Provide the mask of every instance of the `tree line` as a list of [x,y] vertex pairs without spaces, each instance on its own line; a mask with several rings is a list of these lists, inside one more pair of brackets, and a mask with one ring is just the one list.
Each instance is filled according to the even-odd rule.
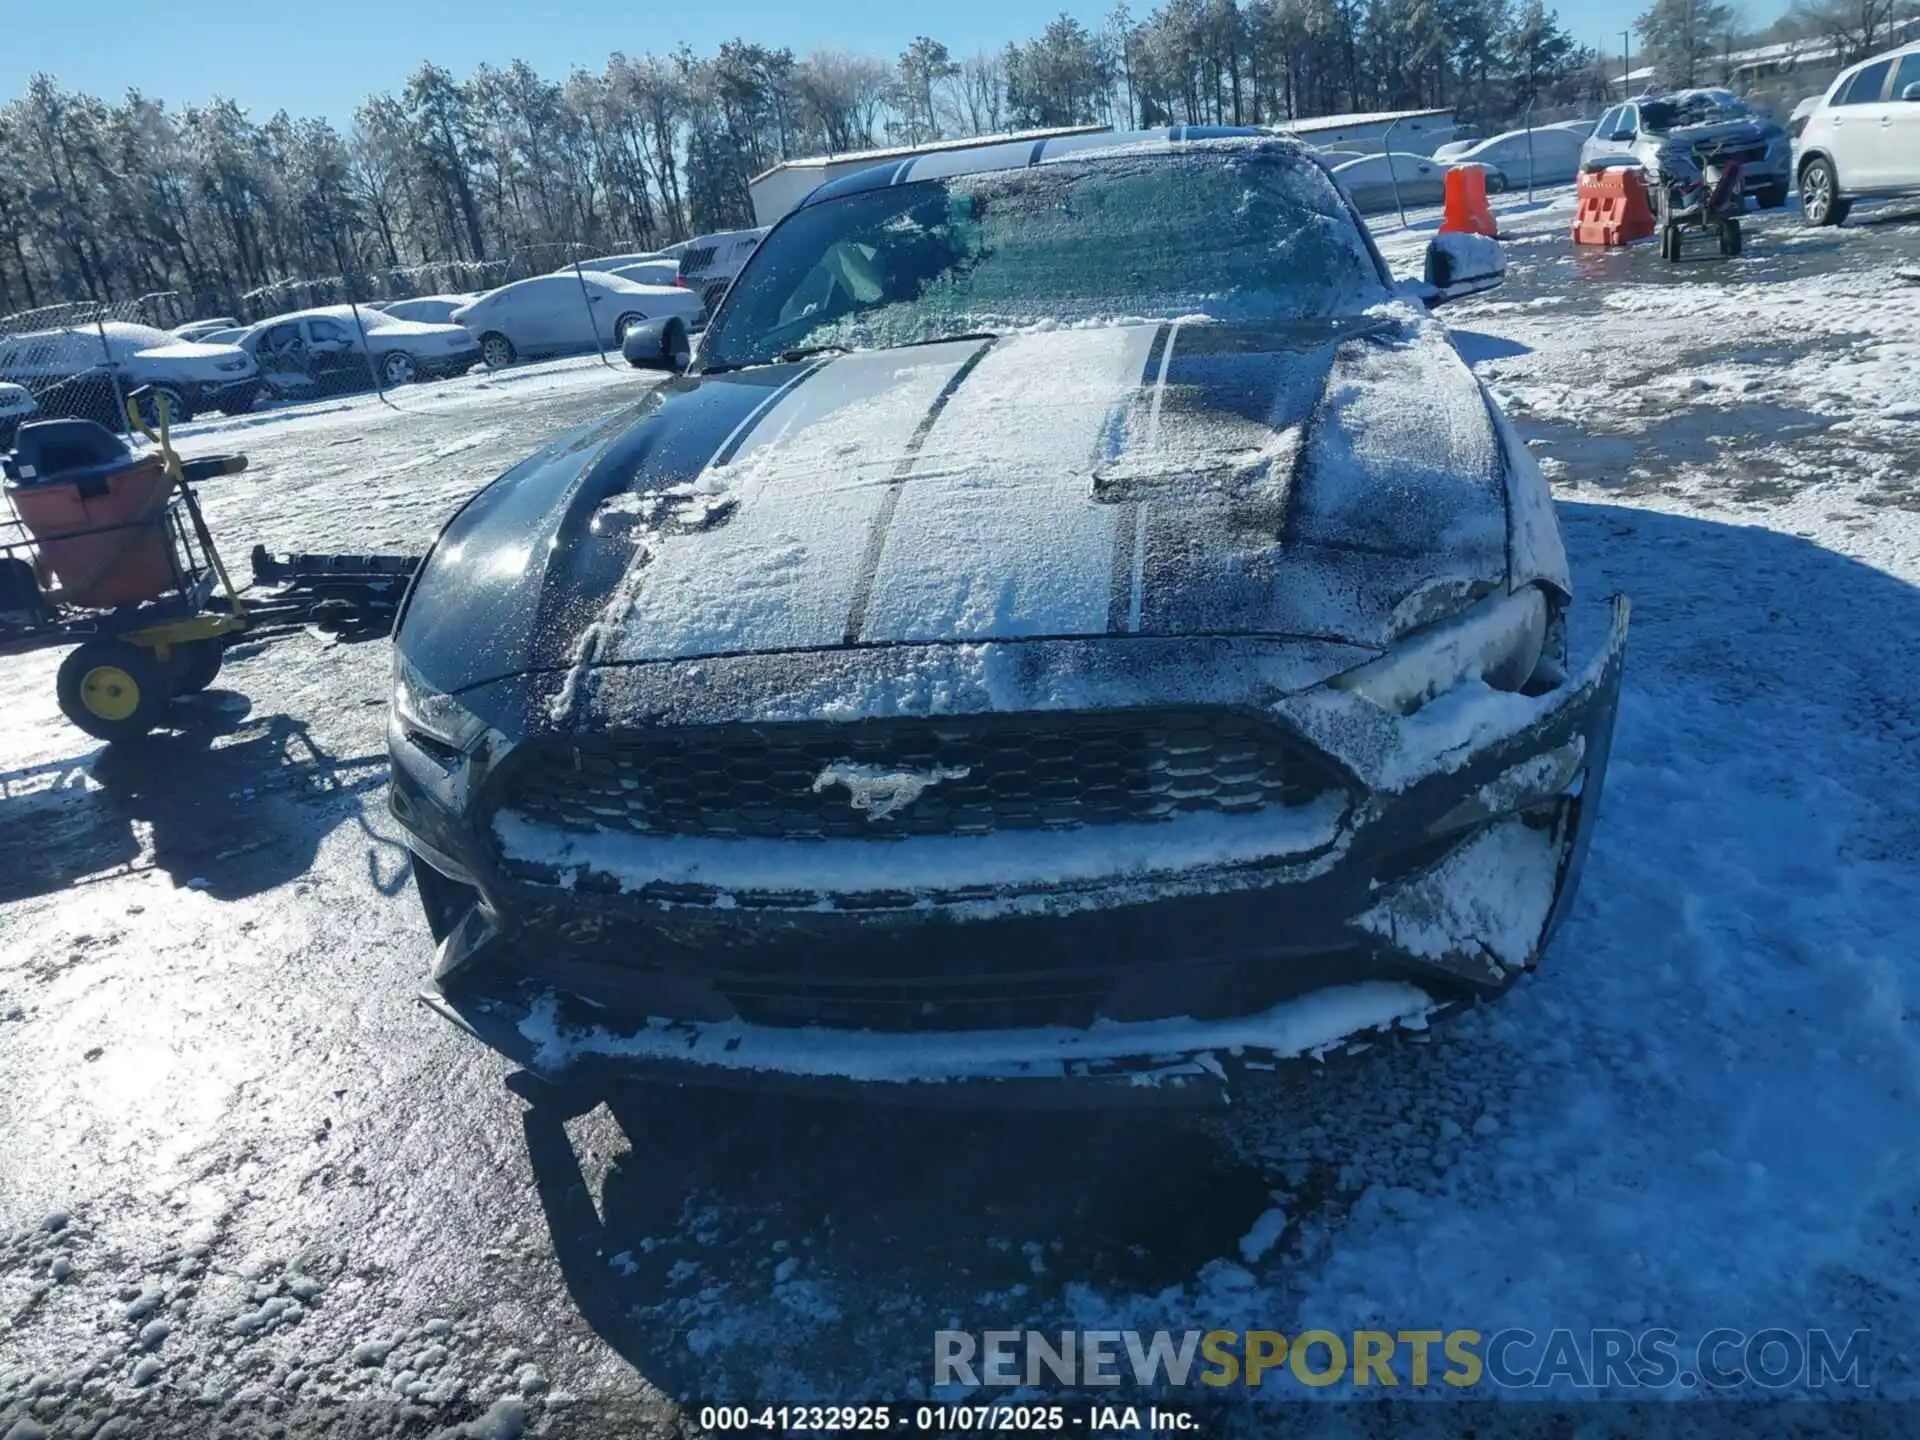
[[569,254],[650,248],[691,234],[752,224],[748,179],[783,158],[1040,126],[1271,123],[1329,113],[1454,106],[1462,119],[1497,128],[1533,106],[1590,102],[1605,93],[1596,55],[1575,43],[1540,0],[1170,0],[1137,21],[1122,4],[1094,29],[1063,13],[1034,38],[963,58],[924,36],[892,60],[830,49],[804,55],[738,39],[709,54],[611,55],[602,69],[553,79],[518,61],[460,78],[428,62],[396,92],[369,97],[346,124],[278,112],[262,120],[229,99],[178,108],[136,89],[116,101],[67,90],[43,73],[0,110],[0,313],[73,301],[121,301],[171,290],[185,298],[173,311],[262,313],[284,294],[309,300],[326,285],[361,297],[483,284],[552,268]]

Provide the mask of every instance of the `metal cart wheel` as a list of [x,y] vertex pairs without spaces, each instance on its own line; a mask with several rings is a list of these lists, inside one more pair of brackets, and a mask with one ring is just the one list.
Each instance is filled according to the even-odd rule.
[[166,666],[174,695],[198,693],[208,688],[220,673],[224,658],[225,641],[223,636],[174,643]]
[[1720,255],[1727,257],[1738,257],[1742,251],[1742,233],[1739,220],[1734,217],[1729,217],[1721,222],[1718,239]]
[[134,740],[146,735],[163,716],[173,691],[167,673],[152,653],[125,641],[108,639],[87,641],[70,653],[60,666],[57,682],[58,703],[69,720],[87,734],[110,743]]

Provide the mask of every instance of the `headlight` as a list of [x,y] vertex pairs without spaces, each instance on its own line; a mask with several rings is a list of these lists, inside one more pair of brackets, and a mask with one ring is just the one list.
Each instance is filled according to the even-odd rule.
[[1492,596],[1456,617],[1406,636],[1385,656],[1335,678],[1331,684],[1399,714],[1411,714],[1428,701],[1470,679],[1479,679],[1498,690],[1517,691],[1534,675],[1546,641],[1549,617],[1546,594],[1537,586],[1529,586],[1517,593]]
[[423,750],[450,765],[473,750],[487,729],[486,723],[450,696],[432,687],[396,649],[394,667],[393,712],[410,737]]

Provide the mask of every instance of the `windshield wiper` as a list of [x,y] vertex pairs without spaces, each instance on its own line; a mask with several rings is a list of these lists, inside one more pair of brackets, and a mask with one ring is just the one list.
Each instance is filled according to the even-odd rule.
[[998,332],[984,331],[978,331],[929,337],[882,348],[912,348],[936,344],[996,340],[1000,338]]
[[[886,345],[867,347],[876,350],[885,350],[920,347],[937,344],[998,340],[998,332],[976,331],[949,335],[940,335]],[[826,354],[853,354],[860,348],[841,343],[832,342],[786,350],[778,353],[774,361],[761,363],[797,363]],[[701,373],[715,374],[743,367],[723,362],[703,369]]]
[[[866,347],[880,351],[905,348],[914,348],[938,344],[996,340],[1000,337],[997,332],[977,331],[956,334],[931,336],[920,339]],[[829,343],[781,352],[778,358],[781,363],[792,363],[827,353],[851,354],[858,348],[838,343]]]
[[780,363],[794,363],[815,357],[823,354],[834,353],[846,354],[853,353],[853,347],[838,343],[827,343],[782,351],[777,358]]

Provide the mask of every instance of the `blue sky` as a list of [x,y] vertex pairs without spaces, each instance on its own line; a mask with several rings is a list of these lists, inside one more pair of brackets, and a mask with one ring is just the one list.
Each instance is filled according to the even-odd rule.
[[[115,97],[131,85],[178,104],[228,94],[262,116],[277,108],[346,121],[361,97],[398,86],[421,60],[430,58],[463,76],[482,61],[526,60],[542,73],[559,78],[577,65],[598,68],[613,50],[666,53],[684,41],[702,53],[737,35],[805,51],[826,46],[894,55],[917,33],[931,33],[959,56],[1037,34],[1061,8],[1094,25],[1111,9],[1111,0],[971,0],[964,5],[932,7],[893,0],[437,0],[176,0],[164,6],[138,6],[130,0],[18,0],[0,58],[0,95],[15,96],[37,69],[53,72],[65,85]],[[1619,49],[1619,35],[1644,0],[1583,0],[1559,6],[1562,19],[1581,43]],[[1151,8],[1149,0],[1133,0],[1136,16]],[[1754,9],[1776,13],[1780,5],[1763,1]]]

